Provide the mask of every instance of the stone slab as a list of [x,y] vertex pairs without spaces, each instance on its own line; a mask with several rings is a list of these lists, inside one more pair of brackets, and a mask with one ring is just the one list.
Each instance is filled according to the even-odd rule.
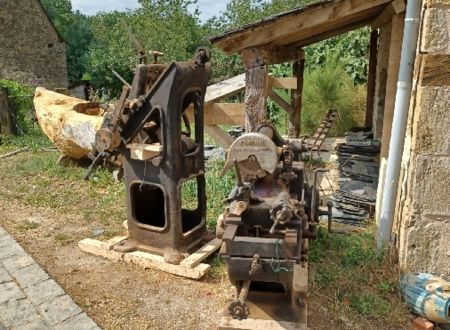
[[16,327],[30,323],[34,322],[38,322],[42,320],[41,316],[39,314],[32,304],[26,299],[22,299],[18,300],[10,300],[0,305],[1,312],[0,317],[4,325],[8,328]]
[[47,280],[43,281],[28,287],[28,288],[24,289],[25,294],[32,303],[37,306],[45,302],[49,302],[56,298],[65,294],[61,287],[52,279]]
[[67,295],[63,295],[52,300],[44,303],[37,307],[39,311],[49,325],[54,326],[67,320],[83,312],[78,305]]
[[17,300],[25,298],[25,297],[24,293],[20,290],[19,286],[14,282],[6,282],[1,284],[0,285],[0,303],[4,303],[8,301],[15,300]]
[[34,259],[24,252],[23,254],[19,254],[3,260],[2,262],[4,267],[9,273],[13,273],[18,270],[22,268],[24,268],[31,265],[35,263]]
[[3,259],[9,258],[15,255],[24,254],[24,251],[18,243],[13,243],[5,246],[1,246],[0,253],[0,260],[4,260]]
[[450,7],[433,7],[426,10],[424,16],[423,25],[422,42],[420,43],[421,47],[420,52],[429,53],[450,54]]
[[81,313],[72,318],[69,319],[55,326],[54,330],[95,330],[100,329],[85,313]]
[[0,267],[0,284],[6,282],[12,281],[12,278],[8,273],[3,267]]
[[48,274],[41,269],[37,263],[31,265],[11,272],[11,274],[16,280],[22,288],[26,288],[33,285],[48,279]]

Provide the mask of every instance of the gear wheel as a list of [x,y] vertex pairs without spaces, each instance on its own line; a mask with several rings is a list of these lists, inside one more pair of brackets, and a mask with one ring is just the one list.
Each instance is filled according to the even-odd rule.
[[250,314],[248,305],[244,303],[243,303],[239,300],[234,300],[229,304],[228,309],[229,312],[232,317],[239,320],[246,319],[249,315]]

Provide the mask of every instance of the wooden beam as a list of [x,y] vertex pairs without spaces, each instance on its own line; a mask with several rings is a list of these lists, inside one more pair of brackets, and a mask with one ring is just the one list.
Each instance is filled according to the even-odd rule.
[[269,86],[275,88],[279,88],[292,90],[296,90],[298,85],[297,82],[297,78],[295,77],[277,77],[269,76]]
[[246,132],[253,132],[266,119],[267,109],[268,72],[268,67],[264,65],[262,66],[254,67],[246,70],[245,93],[245,126]]
[[396,15],[403,13],[406,9],[405,1],[403,0],[394,0],[384,9],[382,13],[377,16],[371,24],[372,30],[373,30],[377,29],[391,21],[393,16]]
[[373,120],[374,102],[375,94],[377,58],[378,48],[378,39],[379,35],[378,30],[371,31],[370,39],[369,62],[369,68],[368,73],[366,105],[365,120],[365,127],[371,127]]
[[[241,103],[214,103],[212,104],[208,104],[204,106],[204,125],[245,125],[245,104]],[[191,106],[187,111],[188,118],[192,122],[194,122],[193,108]]]
[[289,103],[288,103],[272,89],[269,89],[269,96],[272,100],[289,114],[293,112],[293,109]]
[[388,153],[391,133],[395,102],[399,69],[404,25],[404,14],[392,16],[392,23],[389,50],[389,56],[387,74],[386,93],[384,107],[383,122],[380,157],[387,157]]
[[305,59],[293,62],[293,74],[296,80],[297,89],[291,91],[291,106],[293,110],[289,115],[289,121],[288,136],[291,138],[298,138],[300,134],[301,128],[301,116],[302,102],[303,82],[303,78],[305,63]]
[[[227,54],[238,53],[245,49],[252,47],[257,47],[270,44],[275,45],[288,45],[322,33],[344,27],[356,21],[360,21],[371,19],[379,14],[391,0],[345,0],[336,2],[329,2],[321,6],[316,6],[292,15],[281,16],[277,19],[265,22],[236,32],[222,38],[214,43]],[[320,41],[319,40],[312,40],[312,42]]]
[[212,138],[221,146],[225,148],[229,147],[233,141],[231,137],[219,127],[214,125],[205,125],[204,129],[206,133],[207,134]]
[[208,86],[205,94],[205,98],[204,102],[207,104],[214,103],[221,99],[235,94],[245,89],[245,74],[241,74],[231,78],[215,84]]
[[263,46],[265,47],[253,47],[245,49],[241,52],[241,59],[243,63],[246,68],[251,68],[263,65],[267,65],[288,62],[295,60],[299,60],[304,58],[304,52],[301,48],[295,47]]

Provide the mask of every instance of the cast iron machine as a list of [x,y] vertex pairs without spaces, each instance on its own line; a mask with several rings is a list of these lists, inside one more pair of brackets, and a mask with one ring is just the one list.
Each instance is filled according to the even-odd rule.
[[[206,202],[204,168],[203,125],[203,105],[206,88],[210,76],[209,51],[204,48],[199,48],[194,59],[188,62],[173,62],[168,65],[152,64],[144,64],[145,59],[141,55],[131,87],[125,83],[121,96],[113,108],[108,108],[102,128],[97,133],[94,147],[93,166],[103,159],[119,159],[123,165],[127,199],[129,238],[113,248],[122,252],[141,250],[163,255],[166,262],[177,264],[192,250],[202,243],[207,235],[206,226]],[[196,187],[198,204],[194,207],[183,209],[181,187],[184,182],[192,180]],[[191,131],[190,117],[194,119],[195,129]]]
[[[270,124],[263,124],[254,132],[245,134],[235,140],[228,151],[227,161],[224,170],[235,167],[237,183],[227,199],[227,205],[217,224],[216,235],[224,240],[219,254],[227,263],[229,279],[236,289],[235,297],[228,306],[229,315],[237,319],[247,318],[250,312],[246,299],[265,302],[272,300],[282,299],[287,303],[287,307],[279,301],[271,312],[290,322],[306,322],[306,310],[307,282],[308,240],[317,237],[319,213],[318,193],[314,183],[311,187],[307,184],[304,164],[301,160],[302,152],[307,150],[300,140],[286,141],[279,136],[274,126]],[[277,288],[277,298],[271,298],[265,293],[260,294],[257,289],[270,287]],[[313,174],[316,182],[318,170]]]

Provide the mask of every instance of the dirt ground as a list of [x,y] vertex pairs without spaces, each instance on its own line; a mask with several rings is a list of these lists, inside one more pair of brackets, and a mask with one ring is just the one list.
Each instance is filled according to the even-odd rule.
[[[216,329],[227,299],[232,291],[225,274],[208,275],[200,281],[191,280],[149,269],[145,270],[132,264],[116,263],[81,252],[77,246],[78,241],[91,235],[91,228],[75,216],[58,214],[50,209],[33,208],[2,200],[0,206],[0,216],[1,224],[36,260],[97,323],[104,329]],[[324,314],[323,320],[317,317],[327,310],[326,305],[316,297],[311,297],[309,315],[311,329],[328,329],[329,321]],[[39,224],[37,228],[25,228],[28,222]],[[55,242],[55,232],[58,237],[68,238],[60,242]]]
[[[29,170],[37,165],[36,154],[22,154],[1,163],[0,188],[0,225],[11,234],[66,291],[83,310],[104,329],[216,329],[232,290],[222,266],[214,266],[211,272],[198,282],[151,269],[144,270],[136,265],[110,261],[81,252],[76,243],[83,239],[92,236],[95,229],[107,226],[107,230],[114,235],[126,234],[119,220],[107,221],[86,216],[92,208],[98,207],[94,200],[105,196],[111,208],[105,210],[107,216],[123,219],[124,215],[111,207],[124,208],[110,190],[97,188],[97,196],[91,190],[91,184],[76,180],[67,185],[62,177],[65,169],[54,168],[54,159],[41,154],[38,166],[49,164],[51,170]],[[393,295],[393,309],[398,310],[399,320],[374,318],[360,315],[350,308],[343,305],[329,288],[322,289],[314,287],[313,275],[320,271],[319,265],[310,264],[310,294],[308,302],[308,330],[341,329],[406,329],[407,314],[399,299]],[[39,197],[46,207],[36,207],[37,200],[27,200],[28,196]],[[67,207],[56,207],[52,204],[66,201]],[[80,197],[70,199],[71,192]],[[109,239],[105,234],[98,238]],[[49,175],[55,171],[58,175]]]

